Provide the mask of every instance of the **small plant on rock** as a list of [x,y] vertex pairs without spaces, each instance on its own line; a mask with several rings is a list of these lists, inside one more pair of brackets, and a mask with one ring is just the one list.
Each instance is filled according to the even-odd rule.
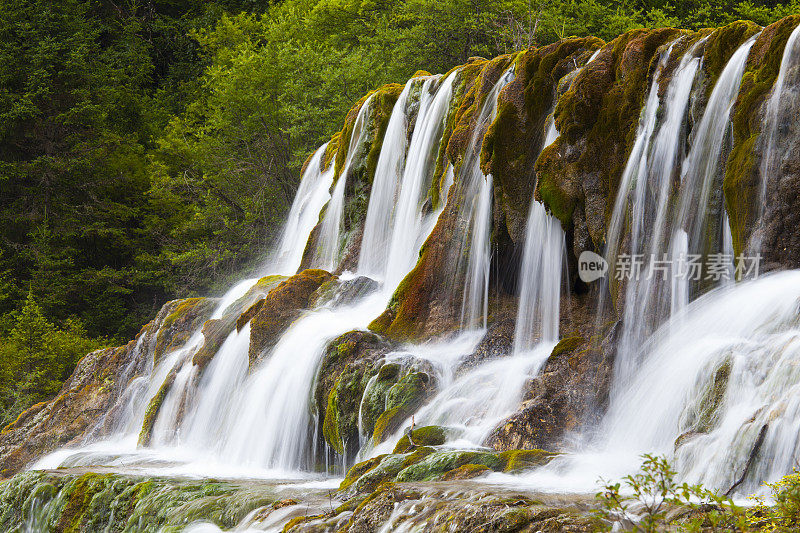
[[698,484],[678,483],[675,479],[676,473],[664,457],[644,454],[640,472],[623,478],[621,483],[612,483],[602,480],[603,489],[595,496],[601,507],[596,512],[596,531],[622,530],[652,533],[666,531],[684,531],[688,532],[703,531],[748,531],[748,521],[745,512],[728,497],[709,490]]

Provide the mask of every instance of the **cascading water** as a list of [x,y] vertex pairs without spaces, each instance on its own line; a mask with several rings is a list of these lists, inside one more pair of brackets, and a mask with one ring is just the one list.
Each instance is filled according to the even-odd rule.
[[362,105],[355,120],[350,138],[349,147],[342,170],[336,182],[322,220],[313,264],[321,268],[331,271],[336,268],[341,250],[340,236],[342,229],[347,181],[352,165],[361,149],[366,137],[366,132],[365,124],[368,119],[372,96],[370,96]]
[[762,136],[763,148],[760,171],[761,176],[760,191],[760,200],[758,204],[759,216],[763,214],[763,210],[766,202],[766,192],[770,183],[779,167],[779,163],[784,157],[780,149],[780,140],[778,136],[779,125],[787,107],[782,99],[788,96],[785,91],[788,76],[798,77],[797,68],[800,63],[800,25],[793,30],[787,41],[784,50],[777,79],[774,84],[772,93],[767,103],[764,132]]
[[[565,253],[564,234],[559,222],[546,212],[542,204],[533,200],[528,221],[521,272],[522,285],[515,334],[514,352],[511,356],[483,363],[471,370],[455,375],[453,369],[464,356],[472,351],[482,335],[483,330],[470,330],[436,349],[438,356],[433,359],[441,390],[424,406],[415,413],[414,418],[416,424],[445,426],[449,428],[449,446],[479,446],[503,417],[508,416],[518,404],[523,385],[535,374],[551,352],[558,338],[559,313],[563,258]],[[383,444],[369,451],[371,456],[390,452],[393,444],[401,435],[403,428]],[[542,149],[552,144],[558,135],[551,116],[547,124]],[[418,348],[414,355],[425,358]],[[400,428],[409,427],[410,420]],[[495,86],[494,97],[500,92]]]
[[327,170],[321,170],[321,163],[328,146],[327,142],[316,151],[309,162],[301,180],[296,196],[289,213],[280,244],[275,254],[275,258],[268,267],[269,272],[285,275],[291,275],[295,273],[301,264],[303,250],[297,243],[305,243],[318,220],[320,210],[330,198],[329,190],[331,186],[335,167],[332,163]]
[[462,326],[471,327],[479,326],[485,328],[488,311],[488,297],[491,256],[490,241],[492,206],[492,175],[485,176],[480,167],[480,150],[485,126],[493,120],[496,112],[498,93],[515,78],[513,67],[503,74],[488,94],[476,121],[462,166],[462,181],[465,193],[465,200],[461,209],[459,219],[467,221],[467,229],[459,257],[459,272],[462,268],[465,273],[461,318]]
[[[694,54],[704,39],[693,45],[683,56],[668,85],[663,106],[665,113],[659,128],[655,128],[656,113],[659,106],[658,95],[659,76],[655,76],[639,130],[639,136],[624,171],[608,237],[608,254],[614,254],[611,265],[617,267],[621,258],[628,258],[632,269],[639,263],[642,270],[630,272],[625,284],[625,305],[623,315],[623,330],[617,353],[615,368],[616,380],[624,383],[639,361],[639,346],[651,331],[669,315],[671,301],[671,283],[663,283],[667,276],[662,268],[669,268],[670,249],[664,238],[667,229],[673,173],[678,164],[679,146],[684,126],[684,119],[695,78],[701,62]],[[614,248],[620,241],[620,231],[628,209],[630,209],[628,249],[623,253]],[[671,46],[660,60],[662,68],[671,53]],[[627,198],[630,186],[632,188],[629,208]]]
[[543,205],[534,200],[531,205],[527,226],[523,259],[521,269],[521,286],[514,342],[514,353],[518,355],[533,350],[540,342],[553,343],[558,340],[559,311],[561,287],[562,259],[565,253],[564,234],[559,221],[547,213]]
[[[792,270],[736,285],[722,280],[718,288],[690,303],[690,284],[672,280],[669,319],[649,337],[639,328],[650,285],[629,281],[624,314],[629,338],[618,345],[618,357],[629,358],[612,389],[611,403],[591,445],[575,455],[561,458],[525,477],[537,488],[592,491],[599,477],[614,479],[636,470],[642,453],[658,453],[673,457],[681,478],[720,490],[743,494],[756,491],[763,480],[773,481],[790,472],[800,454],[796,437],[800,398],[797,386],[798,329],[799,273]],[[720,190],[730,113],[754,36],[735,51],[716,83],[692,139],[691,150],[683,162],[678,207],[670,220],[666,208],[653,219],[666,229],[674,228],[669,248],[673,265],[690,252],[733,254],[725,210],[711,211],[710,190]],[[679,123],[675,99],[688,98],[693,72],[691,51],[684,56],[667,92],[667,104],[659,104],[657,94],[658,70],[640,122],[637,138],[624,175],[607,241],[616,245],[629,184],[637,186],[651,171],[670,176],[674,159],[670,147],[682,136],[673,131],[671,140],[662,135],[665,127]],[[657,228],[638,234],[646,228],[633,205],[632,249],[662,250],[651,240],[660,236]],[[723,223],[715,230],[717,248],[705,249],[710,217]],[[663,124],[656,134],[655,111],[661,105],[667,110]],[[647,140],[655,133],[652,149]]]
[[[359,260],[359,270],[363,275],[374,276],[382,274],[380,263],[387,250],[386,228],[392,228],[394,211],[392,207],[401,178],[406,157],[408,117],[407,108],[409,94],[413,85],[420,80],[411,79],[406,84],[394,106],[383,140],[386,149],[382,149],[377,164],[372,189],[374,200],[370,201],[366,216]],[[423,89],[423,95],[427,92]]]
[[[456,75],[452,74],[443,80],[432,100],[427,94],[430,86],[428,80],[423,86],[419,113],[409,147],[408,156],[402,177],[396,204],[394,208],[394,223],[388,243],[388,248],[383,256],[385,262],[381,264],[380,272],[387,285],[395,287],[414,266],[421,244],[420,237],[431,232],[430,223],[435,221],[438,216],[423,217],[422,203],[429,189],[445,119],[452,96],[452,88]],[[447,182],[442,184],[442,197],[446,198]]]
[[[730,134],[730,113],[737,97],[748,54],[758,35],[754,35],[734,53],[720,75],[712,91],[701,120],[694,136],[691,149],[682,166],[678,208],[672,223],[674,229],[672,249],[681,251],[686,258],[689,253],[707,256],[711,253],[728,253],[728,279],[733,279],[733,262],[732,251],[724,244],[730,234],[721,193],[725,164],[721,157],[724,153],[725,141]],[[689,302],[690,296],[690,286],[685,277],[672,277],[681,285],[672,291],[673,301]],[[709,237],[708,226],[712,223],[717,224],[713,235]],[[709,218],[709,209],[715,210],[710,216],[714,219]],[[718,191],[712,199],[712,191]],[[715,245],[709,249],[709,241]]]
[[[328,341],[352,329],[364,329],[385,307],[398,283],[411,267],[440,210],[427,214],[423,201],[432,175],[455,76],[448,77],[433,94],[434,76],[422,80],[421,99],[409,149],[397,156],[396,147],[384,142],[382,152],[389,185],[374,188],[369,202],[377,220],[395,219],[395,230],[388,242],[400,264],[384,265],[387,271],[383,289],[345,307],[324,307],[307,313],[292,324],[268,354],[264,354],[263,363],[249,370],[250,324],[230,333],[201,375],[191,358],[202,344],[203,333],[197,331],[186,345],[167,356],[147,377],[148,391],[128,428],[138,433],[149,401],[165,386],[169,386],[154,423],[147,449],[136,452],[139,456],[189,463],[182,471],[208,470],[216,465],[229,473],[243,467],[251,474],[266,467],[270,475],[314,469],[313,422],[309,394]],[[361,151],[370,100],[365,101],[357,116],[345,165],[321,224],[320,249],[326,251],[317,258],[333,270],[338,253],[328,243],[339,243],[337,216],[347,174],[354,160],[353,152]],[[309,209],[319,205],[319,191],[330,185],[332,169],[321,173],[308,169],[305,177],[314,181],[300,188],[285,235],[304,233]],[[244,280],[223,298],[212,318],[221,318],[226,308],[244,295],[257,280]],[[40,464],[78,464],[90,460],[84,451],[69,458],[62,451]],[[390,122],[397,124],[397,135],[404,135],[408,119],[406,105],[395,106]],[[453,174],[450,166],[443,177],[441,194],[446,195]],[[286,250],[295,262],[302,254],[303,242],[295,242],[296,249]],[[308,165],[318,169],[324,147],[317,152]],[[93,448],[106,456],[113,446],[101,442]],[[400,199],[396,206],[392,199],[397,188]],[[135,436],[126,437],[131,452]],[[405,167],[399,182],[396,173]]]
[[[798,305],[800,298],[800,273],[792,270],[717,289],[692,302],[658,330],[642,347],[644,364],[635,371],[629,386],[615,397],[592,445],[581,452],[560,458],[545,467],[527,474],[524,481],[540,489],[594,491],[598,478],[615,479],[636,470],[642,453],[672,455],[682,478],[726,492],[742,479],[735,492],[746,494],[759,490],[760,482],[776,480],[791,470],[800,454],[797,438],[800,417],[800,373],[800,327]],[[758,455],[753,467],[747,467],[751,453]]]
[[[414,267],[422,247],[444,207],[428,201],[437,164],[444,168],[438,193],[445,200],[454,185],[448,216],[454,209],[463,231],[451,237],[461,263],[441,266],[456,273],[454,298],[461,296],[461,333],[421,345],[382,347],[376,364],[417,365],[432,377],[436,390],[415,413],[415,424],[447,426],[447,447],[477,447],[518,405],[526,384],[540,369],[557,343],[567,243],[560,224],[537,200],[530,203],[522,258],[513,352],[499,358],[481,343],[486,332],[493,200],[492,176],[484,176],[479,166],[481,138],[495,115],[498,94],[515,76],[510,69],[500,78],[477,111],[473,134],[457,172],[444,160],[442,136],[452,112],[454,85],[460,75],[419,77],[407,83],[392,109],[372,183],[357,271],[344,273],[338,280],[348,283],[357,273],[383,282],[380,289],[347,304],[325,304],[302,312],[270,348],[251,359],[251,323],[234,326],[205,367],[193,361],[205,338],[198,329],[182,347],[152,359],[158,332],[140,335],[125,373],[127,388],[114,408],[112,438],[77,450],[62,450],[36,465],[158,465],[161,472],[297,477],[302,471],[326,469],[333,451],[320,458],[312,394],[325,350],[338,335],[367,326],[384,311],[404,276]],[[617,477],[637,469],[640,452],[670,454],[684,479],[743,493],[787,473],[800,457],[797,435],[800,430],[800,272],[786,272],[743,283],[693,284],[682,278],[660,279],[653,257],[686,269],[688,255],[732,254],[732,240],[720,191],[730,142],[730,115],[755,35],[735,51],[714,85],[700,117],[687,118],[703,104],[702,38],[679,58],[670,57],[680,41],[670,44],[659,58],[614,205],[606,242],[613,273],[625,254],[647,254],[640,277],[617,286],[622,316],[610,408],[585,447],[525,476],[537,489],[595,490],[598,476]],[[311,157],[270,269],[286,275],[298,270],[311,230],[320,222],[313,266],[339,271],[348,175],[365,151],[371,102],[368,97],[356,117],[341,175],[334,186],[334,167],[320,168],[326,145]],[[791,69],[783,64],[769,103],[763,165],[777,165],[780,143],[779,118]],[[362,455],[390,452],[410,421],[370,450],[364,392],[358,414]],[[243,280],[219,301],[211,319],[228,319],[257,280]],[[415,508],[398,506],[385,527],[410,522]],[[560,136],[551,114],[545,123],[544,149]],[[794,30],[782,60],[791,66],[799,32]],[[243,522],[264,527],[263,518],[252,514]],[[341,467],[354,455],[344,442]],[[280,527],[284,515],[276,513],[268,527]],[[376,373],[363,387],[369,392],[379,379]],[[157,397],[160,402],[154,418],[148,411]]]

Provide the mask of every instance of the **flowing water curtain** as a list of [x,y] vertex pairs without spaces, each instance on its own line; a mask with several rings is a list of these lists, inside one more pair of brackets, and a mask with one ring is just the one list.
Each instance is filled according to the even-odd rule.
[[461,176],[464,198],[459,210],[458,219],[466,222],[466,231],[460,243],[460,250],[456,272],[463,273],[464,279],[461,312],[461,328],[485,328],[488,314],[488,295],[491,260],[491,244],[490,240],[492,217],[492,175],[485,176],[480,167],[480,151],[486,126],[494,119],[497,107],[497,97],[500,91],[515,78],[513,65],[501,76],[487,96],[478,114],[461,168]]
[[[749,52],[760,32],[740,46],[731,57],[714,86],[700,121],[694,132],[690,150],[682,165],[680,188],[676,212],[671,225],[673,232],[671,249],[674,262],[691,256],[707,263],[711,254],[722,254],[727,258],[727,274],[722,280],[732,280],[734,275],[734,260],[732,251],[730,231],[722,193],[722,184],[729,150],[724,149],[730,144],[731,126],[731,111],[736,100]],[[687,276],[673,278],[671,313],[685,305],[704,289],[715,284],[690,279],[689,269],[696,267],[687,263],[678,264],[674,263],[673,268],[680,265]]]
[[314,227],[318,222],[320,210],[330,198],[330,190],[334,173],[334,165],[332,160],[327,169],[321,169],[322,160],[328,148],[328,143],[324,143],[314,154],[309,162],[301,179],[299,187],[287,218],[280,243],[275,254],[275,259],[266,267],[267,274],[293,275],[301,264],[304,247],[298,245],[306,243]]
[[423,206],[430,188],[438,157],[446,157],[438,152],[453,93],[453,85],[459,71],[455,71],[442,80],[433,98],[425,93],[433,87],[426,82],[421,96],[420,109],[411,139],[406,162],[395,206],[394,223],[390,231],[387,259],[384,268],[383,277],[387,285],[395,287],[416,263],[424,238],[433,229],[429,224],[437,219],[441,209],[426,217]]
[[[370,107],[373,95],[369,95],[360,108],[353,126],[344,163],[341,172],[336,180],[330,199],[325,209],[325,214],[321,223],[315,256],[312,265],[330,271],[334,271],[338,265],[342,246],[341,242],[347,183],[351,169],[358,156],[362,155],[367,137],[367,130],[366,125],[369,120]],[[336,154],[338,158],[342,154]]]
[[[353,329],[364,328],[384,309],[403,273],[391,284],[385,283],[383,289],[350,307],[338,309],[321,309],[307,313],[286,331],[261,366],[256,367],[250,376],[246,376],[247,329],[232,333],[213,359],[206,375],[200,382],[201,400],[178,422],[180,445],[211,454],[221,460],[238,464],[289,471],[314,469],[319,458],[314,455],[315,443],[308,391],[312,389],[319,363],[329,341],[339,335]],[[451,92],[451,82],[442,85],[430,105],[423,101],[408,152],[410,161],[415,156],[427,162],[433,146],[438,146]],[[400,186],[401,192],[408,181],[420,182],[414,190],[429,189],[424,178],[430,174],[430,169],[421,169],[422,180],[416,173],[404,172]],[[423,216],[423,201],[416,200],[411,211],[412,222]],[[412,244],[406,254],[417,255],[424,235],[414,235],[412,240],[420,243],[416,247]],[[430,232],[431,225],[403,224],[404,230],[414,226]],[[381,195],[381,189],[377,188],[371,193],[370,204]],[[384,143],[381,151],[395,149],[388,143]],[[406,113],[405,108],[395,107],[393,113]],[[221,389],[234,390],[235,394],[224,394]],[[417,137],[417,129],[424,134]]]
[[[670,286],[661,281],[653,260],[662,261],[666,250],[665,237],[668,221],[672,176],[678,162],[678,150],[684,129],[684,118],[701,60],[695,54],[706,39],[702,39],[689,48],[683,55],[668,85],[663,103],[659,101],[658,91],[660,76],[676,43],[671,44],[661,57],[637,131],[637,137],[622,176],[607,239],[607,253],[611,267],[610,276],[617,275],[620,265],[620,259],[641,260],[641,270],[629,274],[619,291],[625,291],[623,314],[623,328],[616,360],[616,383],[622,383],[637,364],[640,344],[655,327],[669,315]],[[664,114],[657,129],[657,114],[659,107],[664,108]],[[628,246],[623,250],[618,248],[623,241],[623,235]],[[628,234],[622,235],[625,227]]]
[[[388,240],[387,229],[393,227],[394,207],[405,164],[408,146],[407,137],[407,130],[409,122],[409,94],[413,86],[423,82],[428,86],[429,80],[411,79],[405,85],[393,108],[382,143],[386,148],[382,148],[377,163],[372,185],[371,199],[367,209],[359,258],[358,271],[363,275],[382,278],[385,268],[383,264],[388,250]],[[423,85],[422,94],[426,92]]]
[[[758,489],[761,480],[776,480],[790,470],[800,456],[797,416],[800,411],[799,375],[796,370],[800,354],[798,332],[798,272],[786,272],[736,286],[726,284],[680,309],[671,309],[671,318],[649,337],[643,335],[637,350],[639,365],[628,365],[628,378],[615,384],[609,411],[598,429],[594,449],[552,465],[533,477],[540,483],[552,483],[557,475],[564,484],[581,470],[608,477],[621,475],[635,467],[638,454],[655,452],[673,456],[684,479],[702,482],[715,489],[746,494]],[[672,220],[665,216],[674,229],[670,247],[698,251],[708,218],[725,221],[725,213],[706,209],[725,163],[724,142],[730,119],[730,112],[753,39],[749,39],[731,57],[713,89],[682,168],[678,207]],[[652,89],[637,134],[637,143],[647,144],[644,138],[655,100]],[[639,152],[635,146],[627,170],[648,170],[647,147]],[[717,250],[730,249],[730,239],[718,227]],[[641,290],[639,285],[630,282],[628,290]],[[622,344],[619,349],[634,350],[630,344]],[[679,93],[667,91],[667,99]],[[668,112],[674,101],[664,105]],[[656,144],[660,132],[653,132]],[[689,64],[684,56],[680,66]]]
[[765,123],[762,135],[762,154],[760,172],[761,177],[760,188],[760,200],[758,204],[758,216],[762,216],[767,197],[767,191],[770,185],[774,183],[774,176],[779,171],[781,162],[785,156],[781,149],[783,139],[780,133],[781,121],[797,118],[794,114],[786,115],[795,107],[790,100],[798,98],[795,90],[787,91],[788,87],[797,87],[800,80],[800,73],[797,68],[800,64],[800,26],[797,26],[791,34],[785,46],[777,78],[773,86],[772,93],[768,101],[765,116]]

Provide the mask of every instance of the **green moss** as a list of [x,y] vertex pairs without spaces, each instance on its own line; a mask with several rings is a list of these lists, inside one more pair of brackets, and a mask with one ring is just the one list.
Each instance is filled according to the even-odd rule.
[[156,394],[151,400],[147,408],[142,426],[139,435],[138,446],[143,447],[148,446],[151,441],[153,429],[160,409],[177,375],[177,369],[173,369],[168,375]]
[[399,425],[417,409],[427,395],[429,378],[425,372],[410,372],[389,388],[386,393],[385,409],[375,421],[373,433],[373,443],[380,443],[392,432],[398,429]]
[[[339,454],[353,454],[358,447],[359,435],[359,414],[363,411],[368,415],[362,418],[369,419],[373,409],[361,406],[370,403],[361,399],[366,395],[368,385],[379,372],[382,356],[388,348],[388,344],[375,334],[361,330],[356,330],[346,333],[332,340],[327,346],[317,376],[314,395],[317,412],[321,413],[322,432],[325,439]],[[383,395],[375,401],[380,401],[382,412],[385,401]],[[370,426],[364,428],[367,433],[372,430]]]
[[[435,446],[445,444],[447,436],[447,430],[440,426],[425,426],[412,430],[412,438],[415,446]],[[408,435],[404,435],[398,442],[395,447],[393,453],[397,454],[409,451],[412,447],[409,441]]]
[[364,432],[368,435],[373,434],[377,421],[386,408],[386,396],[390,388],[396,383],[400,376],[401,367],[395,363],[387,363],[380,368],[375,379],[366,386],[364,391],[360,408],[362,419],[361,421]]
[[437,478],[443,481],[458,480],[471,479],[493,472],[492,469],[484,465],[466,464],[451,470],[450,470]]
[[378,443],[382,442],[387,437],[389,432],[393,430],[399,423],[407,417],[401,405],[393,408],[386,410],[379,416],[375,423],[372,436],[373,442]]
[[715,369],[709,381],[706,385],[700,398],[696,404],[697,411],[692,430],[701,433],[706,433],[712,430],[718,421],[718,411],[724,399],[730,377],[732,366],[730,359],[727,359]]
[[[156,339],[156,345],[154,353],[154,357],[164,353],[188,340],[189,331],[194,329],[195,320],[204,318],[210,315],[215,303],[213,299],[199,297],[197,298],[189,298],[177,301],[173,310],[164,318],[159,327]],[[184,330],[179,332],[172,329],[176,326],[182,326],[174,329]],[[189,324],[182,324],[188,319]]]
[[102,488],[110,480],[110,476],[92,473],[88,473],[79,477],[65,486],[62,491],[66,496],[66,501],[55,530],[60,533],[77,533],[83,530],[83,522],[94,494]]
[[760,31],[761,27],[751,21],[736,21],[712,32],[706,43],[703,62],[703,69],[708,77],[708,96],[719,77],[719,76],[733,54],[748,39]]
[[794,15],[780,20],[764,29],[751,48],[732,115],[733,131],[733,147],[728,160],[723,186],[727,211],[729,215],[735,255],[742,254],[756,217],[760,183],[758,166],[761,160],[756,151],[759,147],[758,138],[761,132],[762,120],[760,110],[778,75],[785,45],[791,33],[800,22],[800,15]]
[[434,453],[434,449],[427,447],[420,447],[410,453],[402,454],[391,454],[384,457],[378,465],[370,469],[356,481],[350,485],[351,488],[360,493],[373,490],[381,484],[390,481],[394,481],[399,473],[410,466],[415,465],[422,461],[426,457]]
[[329,141],[324,154],[321,160],[321,170],[328,169],[333,162],[337,154],[341,136],[341,132],[336,132]]
[[557,357],[561,355],[573,352],[578,347],[585,342],[583,338],[579,336],[574,336],[561,339],[558,343],[553,349],[551,353],[551,357]]
[[544,125],[555,99],[559,82],[564,76],[572,72],[575,64],[585,63],[593,52],[605,44],[601,39],[591,38],[566,39],[544,47],[528,50],[515,58],[515,79],[502,90],[498,98],[497,113],[483,140],[481,155],[481,166],[484,173],[493,175],[506,217],[520,221],[525,220],[536,180],[532,172],[535,159],[540,152],[544,138]]
[[180,301],[180,302],[171,313],[167,315],[163,321],[161,327],[163,329],[168,329],[181,317],[193,310],[203,302],[206,298],[199,297],[194,298],[188,298]]
[[386,456],[386,454],[383,454],[376,457],[368,459],[359,463],[358,463],[349,469],[345,478],[340,485],[339,490],[343,491],[350,487],[354,483],[365,474],[379,465]]
[[[655,30],[634,30],[620,36],[603,47],[596,61],[577,75],[570,87],[557,103],[554,117],[560,136],[556,143],[543,152],[536,162],[535,170],[538,177],[537,196],[567,229],[572,225],[572,213],[582,198],[581,176],[598,175],[610,199],[615,196],[619,179],[632,146],[643,100],[648,88],[647,81],[655,65],[660,47],[675,39],[679,31],[674,29],[664,28]],[[576,161],[558,157],[563,144],[571,145],[580,142],[583,147]],[[594,225],[589,228],[595,247],[601,250],[605,235],[605,225]],[[610,201],[606,203],[605,221],[609,219],[614,202]]]
[[84,531],[181,531],[187,524],[200,519],[210,521],[225,529],[233,528],[244,519],[247,514],[276,500],[273,489],[250,483],[244,483],[153,478],[146,480],[133,476],[89,473],[83,474],[40,472],[20,474],[8,482],[0,483],[0,528],[4,531],[18,531],[27,530],[26,526],[35,521],[35,529],[62,533]]
[[349,372],[345,370],[339,377],[329,395],[323,425],[323,434],[327,442],[341,455],[345,455],[345,448],[350,441],[358,440],[358,420],[359,408],[363,391],[370,376],[360,372]]
[[395,479],[399,482],[418,481],[428,481],[436,479],[447,472],[468,464],[473,465],[482,465],[497,471],[502,467],[502,462],[495,453],[474,451],[443,451],[433,453],[428,455],[420,461],[405,468],[399,472]]
[[409,409],[415,409],[422,401],[428,384],[430,380],[428,374],[421,372],[414,372],[404,376],[401,380],[390,388],[387,393],[386,400],[386,405],[387,409],[392,409],[395,407],[405,407]]
[[499,453],[498,457],[502,463],[502,471],[509,472],[541,466],[548,463],[556,454],[542,450],[511,450]]

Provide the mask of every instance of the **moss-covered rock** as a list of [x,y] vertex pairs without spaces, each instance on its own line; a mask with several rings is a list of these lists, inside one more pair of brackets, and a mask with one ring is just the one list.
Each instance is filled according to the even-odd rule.
[[156,394],[150,401],[147,407],[143,423],[139,434],[138,443],[138,447],[145,447],[151,444],[153,429],[162,405],[168,394],[177,376],[178,368],[174,368],[167,376]]
[[203,370],[216,354],[223,343],[234,329],[240,330],[252,319],[263,304],[264,297],[281,282],[286,280],[286,276],[272,275],[261,278],[243,295],[227,307],[220,318],[209,320],[203,324],[202,332],[204,339],[203,343],[193,356],[193,363]]
[[760,182],[759,170],[760,158],[760,147],[758,142],[764,120],[763,106],[778,75],[784,48],[791,33],[800,22],[800,15],[795,15],[781,20],[765,28],[756,40],[750,51],[742,79],[738,96],[732,112],[733,130],[733,148],[729,157],[724,182],[726,206],[730,221],[734,250],[737,255],[742,253],[755,223],[760,196],[759,192]]
[[572,216],[577,205],[581,204],[586,212],[590,235],[596,249],[602,249],[606,225],[613,203],[607,200],[616,193],[618,182],[632,145],[643,100],[648,88],[647,81],[660,48],[678,35],[677,29],[660,29],[656,30],[634,30],[622,35],[602,47],[595,60],[579,73],[567,91],[558,101],[555,111],[555,122],[561,137],[541,154],[535,165],[538,182],[536,195],[567,229],[573,224]]
[[598,422],[607,405],[618,327],[612,327],[606,334],[586,340],[579,336],[567,337],[557,344],[538,375],[528,382],[527,391],[517,412],[499,425],[487,439],[486,444],[497,450],[542,449],[560,451],[569,447],[565,436],[584,427]]
[[251,338],[249,354],[251,367],[255,365],[268,350],[275,345],[281,335],[301,313],[303,309],[308,309],[310,296],[325,282],[334,279],[332,275],[324,270],[314,269],[307,269],[281,282],[267,293],[263,303],[251,321]]
[[314,394],[317,411],[321,414],[320,421],[323,436],[330,446],[341,455],[353,455],[358,451],[359,437],[359,418],[364,391],[371,378],[378,373],[382,359],[389,349],[389,344],[378,336],[370,332],[356,330],[341,335],[328,344],[319,369]]
[[333,307],[346,306],[351,305],[368,295],[378,290],[380,286],[378,282],[366,276],[360,276],[343,281],[337,279],[328,281],[322,284],[312,295],[309,300],[309,306],[313,308],[324,306]]
[[498,454],[498,458],[503,462],[502,468],[504,472],[512,472],[541,466],[548,463],[556,454],[542,450],[509,450]]
[[386,392],[385,409],[375,422],[372,437],[374,443],[380,443],[392,433],[400,428],[400,424],[415,412],[433,390],[433,384],[429,375],[424,372],[410,372],[402,377],[399,381],[390,387]]
[[497,224],[505,226],[513,242],[521,244],[524,238],[527,216],[536,180],[534,162],[541,150],[544,140],[546,119],[555,104],[559,80],[579,65],[586,62],[591,54],[605,43],[599,38],[566,39],[544,47],[532,49],[518,55],[515,60],[515,79],[499,93],[496,117],[484,136],[481,154],[481,160],[484,173],[493,175],[497,202],[500,208],[495,216]]
[[184,344],[192,332],[197,330],[210,315],[219,300],[202,298],[167,302],[152,321],[143,327],[136,339],[123,346],[97,350],[85,356],[77,365],[73,373],[52,400],[34,406],[0,431],[0,477],[11,476],[42,455],[63,446],[78,445],[90,434],[96,438],[109,434],[117,424],[124,411],[124,402],[119,402],[130,380],[145,373],[152,364],[161,360],[167,351]]
[[73,532],[96,531],[135,531],[139,532],[178,531],[190,523],[201,519],[226,529],[233,528],[243,520],[246,515],[260,508],[270,506],[278,499],[271,486],[210,480],[188,480],[149,478],[111,474],[53,472],[27,472],[0,484],[0,528],[4,531],[27,531],[30,525],[38,531]]
[[159,329],[156,340],[156,347],[154,355],[163,355],[185,344],[201,322],[211,315],[217,303],[217,299],[207,298],[190,298],[174,302],[171,310],[163,320]]
[[428,481],[436,479],[451,471],[467,465],[482,465],[497,471],[502,468],[502,462],[495,453],[476,451],[456,451],[441,451],[430,454],[420,461],[401,470],[395,478],[397,482],[418,481]]
[[447,438],[448,432],[446,428],[439,426],[425,426],[412,430],[410,440],[408,434],[404,435],[398,442],[395,447],[393,453],[397,454],[401,453],[405,453],[417,446],[435,446],[444,444]]
[[511,472],[547,464],[556,454],[540,450],[513,450],[502,452],[487,450],[467,450],[438,448],[444,441],[445,430],[436,427],[418,428],[414,435],[419,441],[415,447],[408,447],[407,437],[399,441],[393,453],[369,459],[353,466],[340,486],[340,493],[348,498],[374,490],[383,483],[465,479],[490,472]]

